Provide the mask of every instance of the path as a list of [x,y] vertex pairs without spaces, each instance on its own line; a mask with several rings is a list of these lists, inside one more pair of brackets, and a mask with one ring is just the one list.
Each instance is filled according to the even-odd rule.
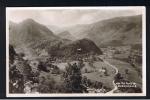
[[[118,70],[115,66],[111,64],[107,61],[99,57],[99,58],[103,60],[104,63],[110,66],[114,69],[115,69],[115,75],[119,74],[118,73]],[[115,80],[113,80],[113,83],[112,81],[114,88],[110,91],[106,93],[114,93],[114,91],[118,89],[117,85],[115,84]]]

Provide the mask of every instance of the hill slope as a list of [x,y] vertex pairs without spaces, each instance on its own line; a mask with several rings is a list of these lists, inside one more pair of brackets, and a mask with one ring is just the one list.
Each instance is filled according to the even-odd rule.
[[58,37],[54,35],[52,31],[47,28],[47,27],[43,25],[38,23],[31,19],[26,19],[28,20],[24,20],[23,22],[17,24],[10,22],[9,29],[10,36],[8,37],[10,37],[10,41],[12,45],[18,46],[23,45],[27,45],[31,43],[40,41],[41,40],[47,40],[47,39],[51,40],[58,39]]
[[102,51],[96,46],[94,42],[88,39],[80,39],[82,40],[71,41],[67,40],[53,41],[46,41],[38,44],[34,46],[33,47],[35,51],[39,51],[46,50],[47,53],[48,51],[48,54],[54,57],[72,57],[78,54],[80,55],[87,54],[102,54]]
[[60,38],[64,39],[75,40],[75,36],[74,38],[68,31],[64,31],[60,33],[56,36],[62,37]]
[[118,17],[114,18],[105,20],[90,24],[86,25],[79,25],[72,27],[68,28],[69,32],[78,38],[88,38],[94,41],[98,46],[107,45],[115,45],[138,44],[143,42],[141,42],[142,38],[142,16],[140,15],[136,15],[138,16],[134,16]]
[[[40,24],[31,19],[28,19],[18,24],[12,23],[10,23],[10,43],[13,45],[15,45],[15,50],[16,48],[17,53],[22,52],[26,54],[27,58],[35,58],[42,54],[43,51],[46,51],[49,55],[57,57],[71,57],[79,53],[82,54],[92,54],[90,53],[97,54],[102,54],[101,50],[96,46],[94,42],[88,39],[83,39],[75,41],[70,41],[68,36],[70,36],[72,35],[68,35],[69,33],[65,31],[65,32],[60,34],[59,36],[61,35],[65,37],[67,37],[67,39],[64,38],[64,39],[57,36],[53,34],[53,32],[43,25]],[[79,48],[80,52],[78,52],[78,50]],[[71,38],[73,37],[69,37]]]
[[65,51],[65,55],[69,54],[72,55],[79,53],[80,54],[92,53],[95,54],[102,54],[102,51],[96,46],[94,42],[88,39],[84,38],[85,39],[77,40],[66,45],[62,46],[61,50]]

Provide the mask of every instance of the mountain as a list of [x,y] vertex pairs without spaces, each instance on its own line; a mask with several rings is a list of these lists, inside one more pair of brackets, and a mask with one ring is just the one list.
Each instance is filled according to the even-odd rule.
[[22,22],[17,24],[12,22],[10,22],[10,28],[9,26],[10,36],[10,42],[14,47],[15,45],[15,51],[16,49],[17,53],[25,53],[27,59],[28,58],[33,59],[39,56],[44,52],[45,54],[50,55],[56,57],[71,57],[78,54],[79,52],[82,56],[82,54],[102,54],[101,50],[96,46],[94,42],[88,39],[84,39],[73,41],[71,40],[74,40],[73,36],[67,31],[65,31],[61,33],[58,35],[54,35],[52,31],[47,28],[47,27],[43,25],[38,23],[31,19],[27,19]]
[[78,39],[81,39],[86,37],[87,33],[86,32],[88,29],[89,27],[89,29],[93,26],[89,24],[76,24],[78,25],[74,25],[69,27],[64,27],[64,29],[65,29],[71,33],[72,35]]
[[73,36],[67,31],[64,31],[56,35],[62,38],[63,39],[75,40],[76,38]]
[[57,26],[53,25],[47,25],[47,26],[53,33],[57,35],[58,34],[64,31],[66,30],[63,28],[61,28]]
[[98,46],[103,46],[108,45],[112,46],[119,45],[124,45],[141,44],[142,42],[142,15],[138,15],[134,16],[126,16],[118,17],[110,19],[99,21],[95,23],[84,25],[78,25],[68,28],[67,28],[69,32],[75,36],[76,37],[81,39],[82,38],[87,38],[94,41]]
[[[45,26],[41,24],[38,23],[32,19],[27,19],[19,23],[15,23],[11,22],[9,24],[9,41],[14,47],[17,53],[23,53],[27,56],[25,57],[28,58],[33,59],[39,56],[37,55],[39,54],[41,49],[39,48],[41,47],[50,48],[50,45],[48,45],[52,42],[50,41],[56,41],[63,40],[61,41],[65,40],[64,41],[66,40],[62,39],[59,37],[55,35],[54,34],[54,33]],[[40,45],[41,44],[43,45]],[[39,45],[41,46],[38,46]]]
[[10,38],[9,39],[11,44],[16,46],[27,45],[32,44],[30,43],[35,43],[39,41],[46,40],[52,40],[59,39],[59,37],[55,36],[52,31],[47,28],[47,27],[43,25],[38,23],[32,19],[27,19],[25,20],[20,23],[16,24],[12,22],[10,22],[9,27],[9,33],[10,37],[9,35]]

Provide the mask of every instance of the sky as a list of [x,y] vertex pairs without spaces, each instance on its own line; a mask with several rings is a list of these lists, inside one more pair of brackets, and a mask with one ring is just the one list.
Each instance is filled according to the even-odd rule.
[[120,8],[114,7],[113,8],[109,7],[98,7],[93,9],[87,8],[82,9],[78,8],[60,8],[56,9],[46,8],[42,9],[36,8],[27,8],[29,9],[23,8],[11,8],[11,7],[6,10],[7,11],[7,15],[6,15],[8,19],[6,20],[12,21],[16,23],[18,23],[26,19],[31,18],[36,21],[42,24],[47,25],[54,25],[60,27],[65,27],[78,24],[89,24],[98,21],[111,18],[122,16],[127,16],[138,15],[142,14],[143,8],[141,7],[124,7]]

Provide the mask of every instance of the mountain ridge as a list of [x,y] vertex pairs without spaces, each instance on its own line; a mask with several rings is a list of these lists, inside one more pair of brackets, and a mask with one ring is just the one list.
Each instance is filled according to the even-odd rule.
[[38,23],[32,19],[27,19],[23,21],[14,25],[13,23],[13,26],[11,22],[9,26],[10,40],[10,41],[12,44],[17,46],[17,45],[21,46],[20,45],[24,44],[26,45],[32,42],[36,42],[40,40],[49,39],[57,39],[60,37],[55,36],[52,31],[47,28],[47,27],[43,25]]
[[76,38],[71,34],[67,31],[64,31],[57,34],[57,36],[61,37],[63,39],[76,40]]
[[76,37],[80,39],[83,38],[88,38],[95,42],[100,48],[103,45],[108,45],[112,46],[117,45],[124,45],[137,44],[141,43],[142,29],[142,16],[140,15],[136,15],[134,16],[125,16],[117,17],[110,19],[108,19],[96,22],[91,24],[85,25],[73,26],[75,27],[68,28],[68,31],[74,35]]
[[[12,45],[16,45],[17,51],[25,52],[31,59],[32,56],[30,55],[36,56],[34,57],[41,55],[42,52],[40,51],[46,50],[50,56],[65,56],[70,57],[77,54],[77,50],[78,48],[83,50],[82,54],[87,54],[93,52],[93,54],[100,54],[102,53],[100,49],[96,46],[94,42],[88,39],[83,39],[74,41],[64,38],[66,39],[61,38],[56,35],[44,25],[40,24],[35,21],[31,19],[27,19],[22,22],[15,25],[16,26],[10,25],[10,41]],[[68,32],[67,33],[68,35]]]

